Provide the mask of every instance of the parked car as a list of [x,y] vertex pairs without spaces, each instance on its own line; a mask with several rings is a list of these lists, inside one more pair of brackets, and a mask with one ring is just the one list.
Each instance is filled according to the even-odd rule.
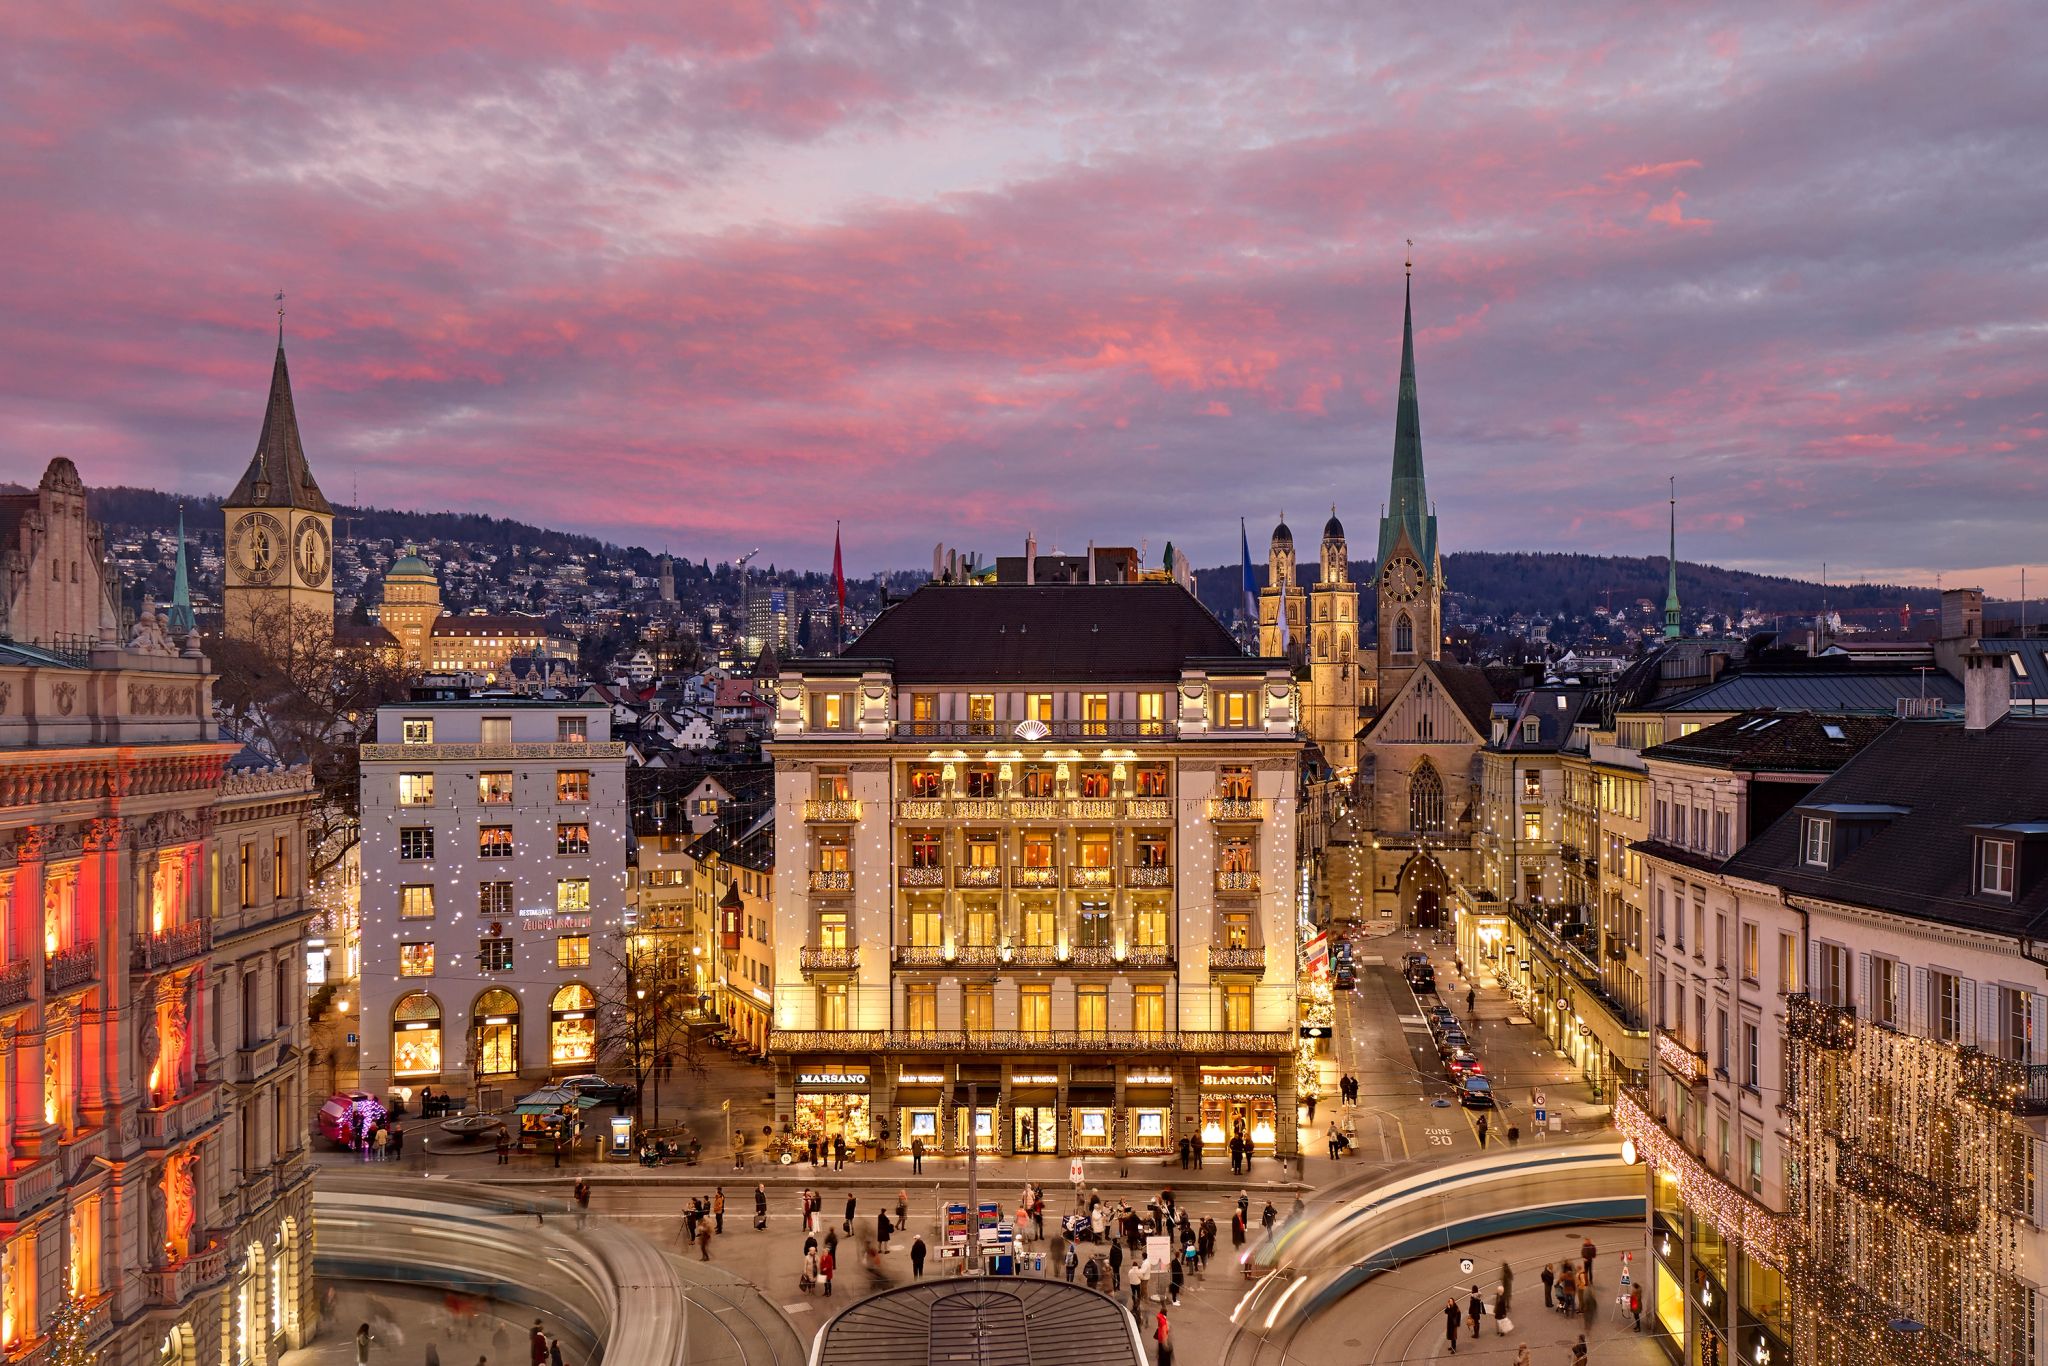
[[1486,1109],[1493,1108],[1495,1103],[1489,1079],[1479,1075],[1471,1075],[1464,1078],[1460,1090],[1460,1102],[1465,1108]]
[[601,1103],[630,1104],[635,1099],[636,1089],[631,1083],[611,1081],[597,1074],[577,1074],[562,1079],[554,1084],[574,1090],[580,1097]]
[[1404,959],[1403,974],[1412,990],[1418,993],[1433,993],[1436,989],[1433,967],[1425,954],[1411,953]]
[[1468,1050],[1460,1050],[1453,1053],[1446,1063],[1453,1078],[1459,1078],[1478,1074],[1483,1068],[1476,1054]]

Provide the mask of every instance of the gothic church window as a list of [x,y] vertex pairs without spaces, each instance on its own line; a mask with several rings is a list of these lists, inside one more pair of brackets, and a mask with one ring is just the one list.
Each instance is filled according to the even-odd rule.
[[1395,653],[1405,654],[1412,653],[1414,648],[1413,626],[1407,613],[1401,613],[1396,620],[1394,634]]
[[1419,762],[1411,776],[1410,787],[1410,828],[1418,833],[1444,830],[1444,793],[1442,780],[1432,764],[1426,758]]

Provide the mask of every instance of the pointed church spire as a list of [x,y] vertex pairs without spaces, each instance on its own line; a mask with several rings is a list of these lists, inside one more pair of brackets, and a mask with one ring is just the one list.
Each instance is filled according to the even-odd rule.
[[182,501],[179,506],[177,540],[174,561],[174,582],[171,602],[165,614],[168,628],[179,637],[189,635],[197,626],[191,602]]
[[1665,618],[1664,635],[1667,640],[1676,640],[1681,636],[1680,617],[1680,606],[1677,582],[1675,550],[1675,476],[1671,476],[1670,498],[1670,537],[1668,557],[1668,584],[1664,612]]
[[264,419],[255,452],[240,482],[225,502],[231,508],[267,507],[289,508],[331,514],[333,510],[313,479],[302,447],[284,348],[280,337]]
[[1390,557],[1402,531],[1406,531],[1410,543],[1425,572],[1435,574],[1437,563],[1435,516],[1430,512],[1423,466],[1412,322],[1412,274],[1404,287],[1404,319],[1393,460],[1389,500],[1380,528],[1378,563],[1383,567]]

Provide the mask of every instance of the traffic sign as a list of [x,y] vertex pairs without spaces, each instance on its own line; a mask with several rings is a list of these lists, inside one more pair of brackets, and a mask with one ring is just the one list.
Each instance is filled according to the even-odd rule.
[[1461,1273],[1468,1275],[1472,1273],[1474,1269],[1474,1262],[1470,1257],[1461,1259],[1460,1266]]

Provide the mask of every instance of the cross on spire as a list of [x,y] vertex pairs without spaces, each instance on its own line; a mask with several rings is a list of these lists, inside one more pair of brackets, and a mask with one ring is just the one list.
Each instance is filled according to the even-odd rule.
[[284,302],[286,297],[284,289],[280,288],[275,293],[274,299],[277,304],[278,332],[278,345],[282,347],[285,309]]

